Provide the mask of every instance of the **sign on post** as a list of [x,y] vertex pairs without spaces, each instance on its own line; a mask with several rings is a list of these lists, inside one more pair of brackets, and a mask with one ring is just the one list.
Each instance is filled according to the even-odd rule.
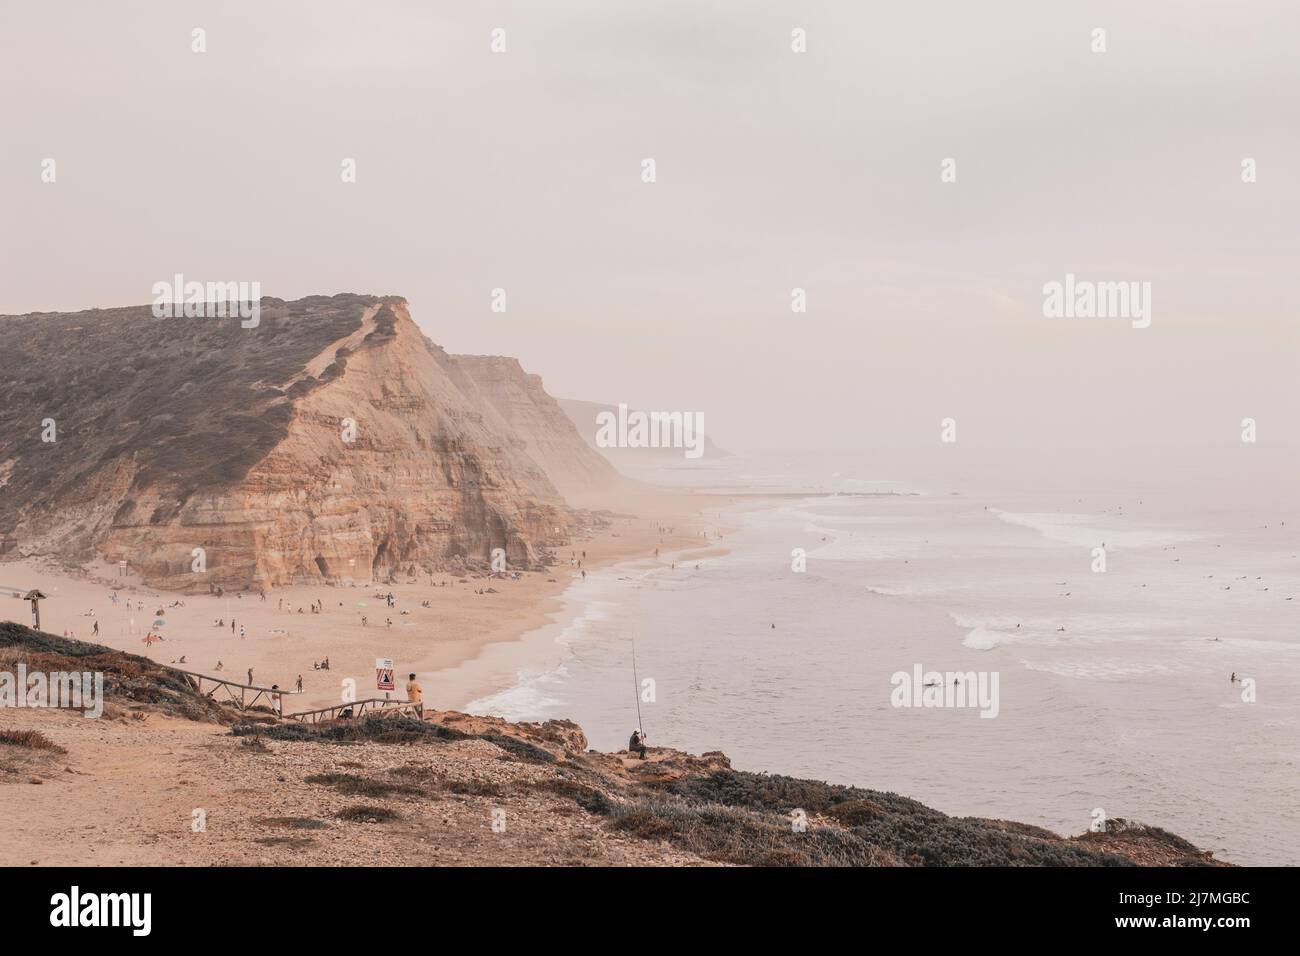
[[394,670],[393,660],[380,658],[376,660],[376,673],[377,689],[383,691],[395,691]]

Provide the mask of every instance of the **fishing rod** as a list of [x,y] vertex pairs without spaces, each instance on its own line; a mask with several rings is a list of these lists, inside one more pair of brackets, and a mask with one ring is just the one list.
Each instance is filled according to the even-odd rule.
[[640,705],[640,687],[637,675],[635,644],[635,638],[633,635],[632,640],[632,658],[634,678],[634,689],[638,719],[638,729],[641,731],[642,739],[645,737],[644,728],[642,721]]

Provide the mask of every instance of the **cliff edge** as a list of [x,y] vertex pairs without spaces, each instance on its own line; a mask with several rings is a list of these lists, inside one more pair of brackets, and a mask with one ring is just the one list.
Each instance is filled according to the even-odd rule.
[[[237,318],[155,318],[149,307],[0,317],[0,556],[46,555],[72,561],[124,561],[149,584],[180,590],[375,580],[487,560],[500,547],[513,568],[545,564],[548,549],[568,543],[572,516],[547,466],[566,484],[578,471],[563,459],[563,438],[582,446],[571,425],[558,443],[542,430],[552,425],[498,397],[511,386],[495,374],[483,385],[423,336],[399,297],[340,295],[288,301],[262,299],[259,325],[244,329]],[[540,385],[524,378],[531,403],[544,406]]]

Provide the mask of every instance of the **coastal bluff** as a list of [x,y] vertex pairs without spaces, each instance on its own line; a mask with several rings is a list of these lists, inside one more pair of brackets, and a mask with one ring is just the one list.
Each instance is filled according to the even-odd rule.
[[123,562],[150,586],[186,591],[375,580],[483,564],[500,548],[513,568],[539,568],[587,522],[570,507],[564,493],[616,486],[623,479],[586,443],[549,394],[512,359],[450,356],[423,335],[401,297],[342,294],[289,301],[263,298],[257,327],[245,328],[237,317],[156,318],[149,306],[0,317],[0,558],[52,557],[72,563]]
[[[89,721],[76,712],[46,708],[0,708],[0,864],[58,864],[66,854],[96,853],[96,860],[151,865],[394,865],[1119,866],[1222,866],[1212,855],[1161,829],[1112,818],[1103,831],[1067,838],[1038,826],[1002,820],[951,816],[895,793],[736,769],[720,751],[696,755],[652,745],[646,759],[590,750],[583,729],[566,719],[527,724],[428,708],[422,717],[398,714],[307,724],[278,718],[266,708],[233,709],[196,692],[177,671],[133,655],[0,622],[0,671],[96,671],[104,674],[104,715]],[[194,807],[205,808],[208,830],[197,839],[187,825]],[[81,834],[75,842],[55,838],[74,827]]]

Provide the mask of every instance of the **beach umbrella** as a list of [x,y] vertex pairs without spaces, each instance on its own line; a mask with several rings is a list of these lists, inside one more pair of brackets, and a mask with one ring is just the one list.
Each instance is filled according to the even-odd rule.
[[154,620],[152,627],[156,628],[160,627],[165,626],[166,622],[163,618],[159,618]]

